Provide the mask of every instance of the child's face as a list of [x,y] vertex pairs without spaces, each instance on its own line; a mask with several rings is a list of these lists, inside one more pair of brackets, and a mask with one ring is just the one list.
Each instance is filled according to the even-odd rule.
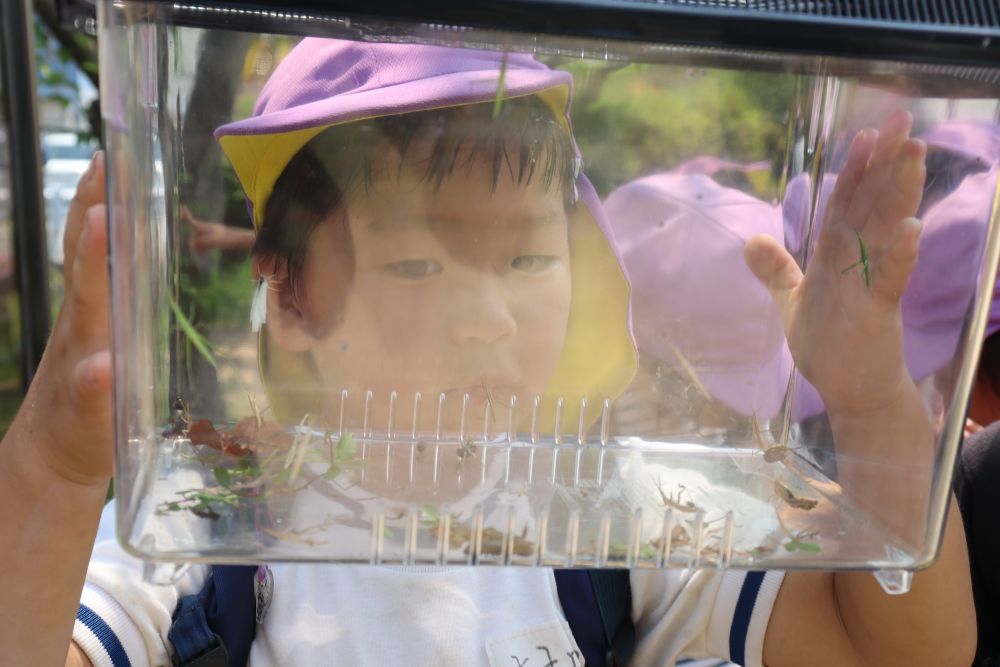
[[[357,418],[365,391],[374,391],[373,426],[385,428],[390,392],[398,392],[396,428],[409,427],[414,393],[422,392],[421,422],[424,428],[434,428],[439,393],[446,393],[445,429],[456,429],[464,393],[471,397],[466,428],[480,430],[489,394],[498,428],[505,428],[511,394],[517,396],[521,415],[535,394],[542,393],[555,368],[564,342],[570,306],[571,284],[567,215],[560,186],[545,186],[539,176],[519,186],[504,168],[494,190],[489,166],[484,161],[465,168],[462,162],[438,189],[421,180],[421,160],[428,151],[415,150],[402,166],[393,160],[367,191],[363,186],[347,200],[346,215],[353,242],[355,273],[340,323],[311,344],[311,353],[325,388],[338,394],[345,387],[354,396],[352,413]],[[302,284],[307,318],[321,322],[329,306],[323,295],[339,276],[331,258],[338,257],[332,223],[320,224],[310,243]]]

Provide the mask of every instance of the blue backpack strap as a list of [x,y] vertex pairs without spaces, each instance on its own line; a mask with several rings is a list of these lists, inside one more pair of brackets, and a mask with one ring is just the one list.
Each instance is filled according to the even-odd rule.
[[174,647],[173,667],[245,667],[256,630],[256,603],[254,582],[257,566],[215,565],[199,594],[183,597],[179,600],[167,638]]
[[197,665],[201,667],[226,667],[227,655],[224,647],[221,642],[208,626],[204,609],[198,595],[189,595],[180,598],[172,617],[172,623],[168,633],[168,639],[173,646],[172,664],[176,667],[185,667]]
[[635,631],[631,616],[632,599],[629,570],[584,570],[558,569],[554,571],[559,599],[573,635],[588,667],[623,667],[629,663],[635,647]]

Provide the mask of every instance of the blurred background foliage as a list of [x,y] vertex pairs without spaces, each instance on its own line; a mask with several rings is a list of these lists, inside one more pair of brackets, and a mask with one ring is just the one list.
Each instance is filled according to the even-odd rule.
[[[53,317],[63,296],[61,236],[66,207],[79,177],[97,146],[100,123],[96,102],[97,61],[94,38],[61,27],[52,0],[35,0],[33,30],[41,152],[43,157],[43,180],[49,261],[49,286]],[[5,432],[22,398],[24,390],[21,365],[21,327],[20,300],[14,274],[15,261],[14,230],[10,193],[10,160],[7,141],[8,133],[18,129],[10,127],[4,111],[0,111],[0,435]]]
[[790,111],[793,107],[799,79],[792,75],[671,65],[631,64],[616,67],[603,62],[554,59],[550,64],[573,73],[575,89],[572,113],[575,134],[585,160],[585,171],[602,197],[618,186],[642,176],[673,169],[693,158],[706,155],[745,165],[765,161],[772,162],[771,168],[749,172],[743,188],[765,200],[775,200],[779,164],[785,156]]

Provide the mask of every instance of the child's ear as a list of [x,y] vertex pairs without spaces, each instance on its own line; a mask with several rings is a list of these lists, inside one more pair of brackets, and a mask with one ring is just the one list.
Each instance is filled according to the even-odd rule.
[[254,274],[266,281],[266,321],[268,332],[276,344],[289,352],[308,352],[317,340],[310,332],[309,324],[299,303],[299,299],[291,288],[288,278],[287,265],[279,263],[272,257],[254,258]]

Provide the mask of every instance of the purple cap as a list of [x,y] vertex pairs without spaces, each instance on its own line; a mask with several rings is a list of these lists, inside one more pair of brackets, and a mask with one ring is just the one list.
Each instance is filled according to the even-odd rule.
[[[1000,156],[1000,125],[993,123],[951,121],[937,125],[921,137],[929,146],[963,156],[986,169],[993,168],[992,174],[980,177],[986,182],[982,185],[983,192],[977,195],[984,221],[988,222],[991,209],[992,193],[985,190],[996,183],[996,164]],[[1000,330],[1000,281],[994,287],[987,325],[984,337],[988,337]],[[971,200],[963,206],[976,206]]]
[[984,168],[990,168],[1000,156],[1000,126],[993,123],[949,121],[934,126],[920,137],[930,148],[934,148],[962,156],[979,163]]
[[734,189],[723,187],[706,175],[669,173],[646,177],[617,188],[605,202],[631,281],[635,336],[641,352],[676,366],[679,352],[711,394],[744,415],[756,414],[764,420],[778,413],[787,392],[792,364],[779,315],[767,290],[747,267],[742,253],[747,239],[762,233],[782,241],[782,215],[777,208]]
[[367,118],[493,101],[501,84],[503,98],[534,95],[545,101],[569,130],[568,112],[573,78],[568,73],[550,69],[529,55],[412,44],[362,42],[306,37],[283,59],[266,83],[254,107],[253,117],[220,126],[214,133],[235,170],[249,200],[258,226],[274,183],[295,152],[323,130],[337,124]]
[[[233,132],[286,131],[363,117],[383,116],[427,109],[429,98],[440,108],[493,100],[499,85],[499,73],[505,57],[501,52],[412,44],[359,42],[308,37],[281,62],[263,89],[255,105],[252,118],[227,127]],[[567,98],[572,80],[570,73],[550,69],[528,54],[507,53],[503,90],[504,97],[518,97],[561,86]],[[296,85],[289,85],[289,78],[294,78]]]
[[[957,187],[924,211],[919,257],[902,300],[905,360],[911,375],[917,382],[951,362],[965,326],[968,309],[977,289],[998,174],[997,160],[1000,149],[1000,128],[988,124],[952,122],[936,126],[921,137],[931,147],[952,153],[981,165],[970,173],[967,165]],[[808,180],[790,183],[785,212],[786,232],[793,238],[802,237],[805,224],[800,199],[808,190]],[[822,400],[812,385],[799,376],[795,383],[792,415],[797,421],[824,411]],[[994,290],[986,336],[1000,329],[1000,291]],[[824,177],[817,218],[821,219],[836,176]],[[932,173],[928,175],[928,189],[936,175]]]
[[765,171],[771,168],[771,162],[767,160],[757,161],[750,163],[743,163],[708,155],[701,155],[687,160],[669,171],[673,174],[699,174],[712,175],[722,172],[734,172],[747,174],[756,172]]

